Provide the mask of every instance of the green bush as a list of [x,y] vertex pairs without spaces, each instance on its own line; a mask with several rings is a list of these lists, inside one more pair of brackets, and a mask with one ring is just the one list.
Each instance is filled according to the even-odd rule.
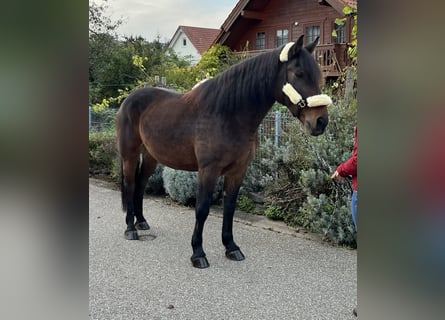
[[[194,206],[196,202],[197,184],[197,172],[184,171],[180,170],[175,170],[168,167],[164,167],[162,175],[165,191],[169,195],[171,199],[181,204],[186,205]],[[213,201],[215,202],[221,199],[223,187],[223,180],[219,179],[214,191],[213,196]]]
[[264,191],[265,187],[272,183],[277,178],[277,174],[285,156],[288,151],[288,146],[284,145],[279,147],[274,146],[274,142],[270,138],[266,137],[263,138],[259,137],[262,141],[258,146],[255,158],[249,165],[248,169],[241,188],[241,193]]
[[278,206],[270,206],[266,208],[265,212],[265,216],[272,220],[283,220],[283,215],[282,208]]
[[[89,172],[90,176],[98,177],[98,178],[117,183],[120,181],[120,161],[116,144],[116,134],[114,130],[111,129],[99,132],[91,132],[89,135]],[[163,185],[162,173],[163,169],[163,165],[158,165],[154,173],[149,178],[146,188],[146,192],[149,193],[159,195],[165,193]]]
[[355,235],[355,231],[352,220],[350,207],[349,205],[350,199],[347,195],[336,201],[331,197],[329,197],[324,194],[317,195],[319,196],[309,195],[307,200],[299,210],[299,214],[296,218],[300,225],[311,231],[323,234],[326,240],[335,241],[335,243],[347,245],[355,247],[356,243]]
[[249,213],[253,212],[255,210],[256,206],[255,202],[252,199],[245,195],[240,195],[242,196],[239,196],[237,203],[238,208],[243,211]]
[[164,184],[163,179],[163,172],[164,166],[160,164],[158,164],[153,174],[149,177],[148,182],[146,188],[146,192],[150,194],[159,195],[165,194]]
[[117,181],[119,174],[119,163],[116,145],[116,137],[115,132],[111,130],[109,130],[102,132],[93,132],[89,134],[89,171],[90,175],[99,176],[111,181]]
[[351,216],[350,207],[351,185],[350,181],[343,185],[333,182],[330,177],[340,163],[347,160],[352,154],[353,144],[353,129],[356,124],[356,99],[349,106],[340,101],[329,107],[329,124],[324,135],[316,137],[306,135],[297,121],[293,121],[286,130],[286,141],[278,168],[269,166],[276,177],[264,186],[266,205],[270,208],[268,213],[276,218],[282,219],[288,224],[294,226],[301,226],[311,231],[324,234],[326,240],[342,245],[356,247],[356,235]]

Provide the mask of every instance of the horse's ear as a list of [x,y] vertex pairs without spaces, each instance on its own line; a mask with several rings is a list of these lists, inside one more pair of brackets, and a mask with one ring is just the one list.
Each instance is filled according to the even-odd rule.
[[303,45],[303,41],[304,35],[301,35],[295,43],[289,49],[287,58],[290,59],[298,54],[301,49],[302,49]]
[[310,53],[313,53],[314,50],[317,44],[318,44],[319,36],[318,36],[313,43],[310,44],[305,47]]
[[296,43],[295,48],[297,48],[297,50],[300,50],[301,49],[303,45],[304,35],[301,35],[298,39]]
[[298,38],[297,42],[288,42],[281,51],[280,56],[280,61],[283,62],[287,61],[291,59],[297,55],[303,47],[303,39],[304,35],[302,35]]

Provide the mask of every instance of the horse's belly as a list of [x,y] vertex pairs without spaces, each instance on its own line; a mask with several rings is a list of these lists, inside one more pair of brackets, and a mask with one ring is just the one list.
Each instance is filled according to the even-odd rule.
[[144,141],[144,144],[147,150],[159,163],[177,170],[196,171],[198,170],[197,160],[195,155],[194,150],[192,145],[184,142],[168,143],[168,141],[161,143],[153,141]]
[[165,106],[164,113],[154,112],[146,114],[146,119],[141,124],[140,130],[142,140],[148,152],[160,163],[169,167],[180,170],[197,171],[198,167],[194,149],[193,141],[194,123],[184,115],[173,117],[169,112],[168,106]]

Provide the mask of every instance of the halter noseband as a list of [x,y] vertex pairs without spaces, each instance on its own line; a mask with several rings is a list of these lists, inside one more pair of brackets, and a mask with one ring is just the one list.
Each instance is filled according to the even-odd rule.
[[294,42],[290,42],[285,45],[280,54],[280,61],[285,63],[285,84],[282,89],[283,95],[283,101],[284,99],[284,95],[286,95],[292,103],[302,109],[308,107],[312,107],[327,106],[332,104],[332,100],[328,95],[324,94],[320,94],[303,98],[301,95],[288,81],[287,63],[288,61],[288,53],[290,49],[294,44]]

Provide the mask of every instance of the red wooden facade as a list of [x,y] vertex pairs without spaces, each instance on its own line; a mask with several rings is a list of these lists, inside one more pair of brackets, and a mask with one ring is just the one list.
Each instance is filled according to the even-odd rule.
[[316,49],[315,56],[322,69],[325,78],[339,76],[345,66],[349,63],[347,55],[347,45],[351,40],[352,19],[348,19],[343,29],[338,31],[339,37],[333,37],[332,32],[336,26],[335,19],[344,17],[342,10],[345,5],[357,7],[357,0],[240,0],[222,26],[219,34],[214,42],[229,46],[234,51],[255,55],[266,50],[270,50],[290,41],[295,41],[301,34],[305,34],[305,40],[310,42],[315,36],[319,36],[319,44]]

